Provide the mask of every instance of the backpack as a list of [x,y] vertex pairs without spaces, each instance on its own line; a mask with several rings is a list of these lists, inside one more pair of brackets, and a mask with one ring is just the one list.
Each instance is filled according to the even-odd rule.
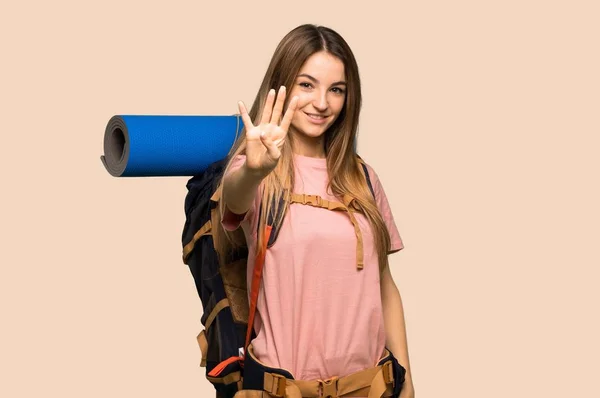
[[[239,248],[220,261],[214,245],[212,226],[220,222],[217,189],[228,161],[228,157],[211,164],[207,169],[189,179],[186,185],[187,191],[184,204],[185,220],[182,236],[183,254],[183,262],[188,265],[203,307],[201,322],[204,328],[196,337],[202,354],[200,366],[206,368],[206,378],[214,385],[217,398],[232,398],[236,392],[242,389],[243,371],[243,361],[245,350],[254,334],[253,328],[247,326],[253,324],[262,266],[260,249],[254,270],[259,270],[252,283],[251,294],[252,300],[248,300],[246,273],[248,250],[245,246]],[[320,198],[313,195],[295,194],[290,199],[292,203],[298,203],[328,208],[332,210],[346,210],[352,216],[346,205],[334,202],[324,205]],[[277,214],[269,214],[266,229],[268,233],[262,259],[264,260],[264,251],[275,243],[278,233],[273,224]],[[375,196],[366,165],[359,157],[371,194]]]

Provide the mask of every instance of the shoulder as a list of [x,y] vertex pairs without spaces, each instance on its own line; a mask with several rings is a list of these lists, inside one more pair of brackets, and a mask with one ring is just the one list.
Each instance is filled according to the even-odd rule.
[[389,232],[391,241],[391,245],[388,254],[402,249],[404,246],[394,219],[389,201],[382,184],[379,176],[372,166],[363,160],[364,165],[367,169],[371,183],[375,196],[376,203],[377,205]]
[[367,162],[364,158],[360,158],[358,163],[361,163],[361,167],[365,168],[368,175],[369,182],[370,182],[377,197],[383,189],[379,176],[372,165]]
[[363,158],[361,161],[368,174],[368,182],[371,186],[376,201],[381,211],[384,208],[390,207],[389,206],[387,195],[379,173],[375,170],[376,169]]

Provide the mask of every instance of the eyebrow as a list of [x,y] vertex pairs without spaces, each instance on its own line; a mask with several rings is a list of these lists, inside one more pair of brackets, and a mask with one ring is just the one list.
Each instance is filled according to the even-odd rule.
[[[310,75],[305,73],[301,74],[299,74],[298,77],[305,77],[318,84],[319,83],[320,83],[317,79]],[[347,85],[345,81],[337,81],[339,82],[335,82],[330,86],[343,85]]]

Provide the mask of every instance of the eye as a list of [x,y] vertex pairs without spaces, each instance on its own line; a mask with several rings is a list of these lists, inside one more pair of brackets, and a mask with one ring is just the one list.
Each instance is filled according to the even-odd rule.
[[298,84],[300,85],[300,86],[305,88],[309,88],[312,87],[312,84],[311,84],[307,82],[302,82]]
[[344,92],[344,89],[343,89],[339,87],[335,87],[331,89],[333,90],[337,90],[336,93],[341,94],[345,93]]

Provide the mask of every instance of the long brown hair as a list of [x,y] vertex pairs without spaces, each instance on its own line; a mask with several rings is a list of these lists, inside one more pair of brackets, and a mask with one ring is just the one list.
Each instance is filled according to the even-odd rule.
[[[328,172],[330,179],[328,189],[337,197],[341,199],[346,195],[353,198],[352,206],[365,215],[371,226],[379,259],[380,271],[387,263],[387,254],[390,247],[390,238],[387,228],[369,189],[357,157],[355,151],[361,105],[361,88],[358,67],[354,56],[348,44],[339,34],[330,28],[309,24],[304,24],[290,31],[281,41],[275,51],[249,114],[252,121],[257,120],[257,116],[262,114],[269,90],[273,87],[276,91],[282,85],[288,88],[289,92],[304,62],[314,53],[325,51],[343,61],[347,86],[344,105],[336,120],[325,133],[324,141]],[[284,212],[278,212],[270,206],[274,205],[277,209],[285,190],[294,188],[293,135],[291,131],[281,151],[281,156],[276,167],[264,180],[264,189],[261,193],[261,215],[259,221],[261,228],[258,238],[257,247],[262,247],[267,214],[273,210],[283,215],[289,204],[283,200]],[[219,222],[216,232],[223,238],[215,239],[215,245],[222,256],[242,242],[240,231],[232,233],[224,231]],[[245,127],[231,150],[226,170],[235,156],[246,153]],[[225,205],[220,201],[220,214],[223,215]],[[275,226],[281,226],[282,218],[275,219]],[[289,96],[284,106],[285,111],[290,100]]]

